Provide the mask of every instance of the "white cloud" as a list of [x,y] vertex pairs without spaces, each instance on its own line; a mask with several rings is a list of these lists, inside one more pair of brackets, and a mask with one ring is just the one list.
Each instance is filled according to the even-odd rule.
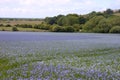
[[107,1],[93,0],[0,0],[0,18],[1,16],[6,17],[39,17],[54,16],[60,14],[76,13],[81,14],[90,12],[94,10],[97,11],[98,11],[111,7],[109,8],[113,7],[111,8],[117,8],[115,7],[119,8],[120,4],[120,0],[115,0],[117,1],[111,0]]
[[69,0],[63,0],[65,1],[59,0],[53,0],[55,1],[51,0],[46,0],[48,1],[44,0],[19,0],[19,3],[22,5],[30,6],[35,5],[43,6],[56,5],[60,5],[65,4],[69,2],[71,1]]
[[1,3],[9,2],[11,0],[0,0],[0,4]]

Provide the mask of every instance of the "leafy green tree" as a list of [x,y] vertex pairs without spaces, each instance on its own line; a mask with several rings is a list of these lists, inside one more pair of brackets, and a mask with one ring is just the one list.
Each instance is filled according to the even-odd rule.
[[111,9],[107,9],[107,10],[103,12],[109,15],[113,14],[113,10]]
[[104,17],[102,16],[96,16],[94,17],[88,21],[87,21],[83,27],[83,30],[87,32],[93,32],[93,28],[95,28],[98,24],[100,20],[104,19]]
[[74,32],[75,31],[73,27],[65,27],[65,31],[68,32]]
[[96,16],[96,12],[94,11],[92,11],[92,12],[86,15],[87,20],[89,20],[94,17]]
[[67,17],[71,16],[75,17],[79,17],[79,15],[77,14],[68,14]]
[[86,18],[85,18],[82,16],[80,16],[79,19],[79,24],[85,24],[86,20],[87,22]]
[[10,26],[12,25],[8,24],[4,27],[12,27]]
[[107,19],[101,19],[98,24],[94,29],[93,27],[93,32],[108,33],[112,26],[110,25]]
[[109,24],[111,24],[113,26],[120,26],[120,16],[112,16],[108,18],[107,18],[109,22]]
[[51,28],[51,31],[54,32],[62,32],[63,31],[61,26],[55,25],[54,24]]
[[79,24],[79,17],[72,16],[68,16],[68,25],[72,25],[71,26],[75,24]]
[[57,17],[47,17],[46,16],[45,21],[47,24],[52,24],[50,25],[56,24],[57,19],[55,18]]
[[75,24],[79,24],[79,17],[71,16],[64,16],[66,17],[62,17],[58,20],[57,24],[58,22],[58,25],[63,26],[70,26],[71,24],[71,26]]
[[68,25],[69,23],[69,21],[67,17],[63,16],[62,18],[61,16],[57,22],[57,24],[61,26]]
[[18,31],[17,27],[12,27],[12,31]]
[[81,29],[82,29],[81,25],[79,24],[74,24],[73,27],[76,32],[77,32]]
[[0,27],[3,27],[5,25],[1,24],[0,23]]
[[109,32],[112,33],[120,33],[120,26],[115,26],[114,28],[113,26]]

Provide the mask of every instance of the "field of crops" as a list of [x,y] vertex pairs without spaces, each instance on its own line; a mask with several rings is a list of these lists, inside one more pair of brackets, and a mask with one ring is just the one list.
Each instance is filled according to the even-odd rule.
[[40,32],[42,33],[36,32],[0,32],[0,80],[119,80],[120,78],[120,34],[103,34],[83,33],[60,33]]

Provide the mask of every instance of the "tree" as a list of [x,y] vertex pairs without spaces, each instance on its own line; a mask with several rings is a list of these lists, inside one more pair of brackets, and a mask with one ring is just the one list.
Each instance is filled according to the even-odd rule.
[[90,12],[92,13],[87,14],[87,20],[88,20],[96,16],[96,12],[94,11]]
[[71,26],[75,24],[79,24],[79,17],[73,16],[68,15],[70,16],[66,16],[59,18],[59,20],[57,22],[58,25],[63,26]]
[[17,27],[12,27],[12,31],[18,31]]
[[93,28],[93,32],[108,33],[112,26],[110,24],[106,18],[102,19],[101,19],[98,24],[98,26],[97,24],[95,28]]
[[120,9],[119,8],[118,13],[120,13]]
[[81,29],[83,28],[79,25],[81,24],[74,24],[73,27],[76,32],[77,32]]
[[54,32],[63,32],[63,28],[62,27],[57,25],[53,25],[51,28],[51,31]]
[[10,26],[12,25],[8,24],[4,27],[12,27]]
[[47,24],[52,24],[50,25],[56,24],[56,19],[57,21],[56,17],[47,17],[46,16],[45,21]]
[[79,19],[79,24],[85,24],[86,20],[87,22],[86,18],[85,18],[82,16],[80,16]]
[[120,26],[114,26],[114,28],[113,26],[109,32],[112,33],[120,33]]
[[68,14],[67,17],[70,16],[79,17],[79,15],[77,14]]
[[111,24],[113,26],[120,26],[120,16],[112,16],[107,18],[109,22],[109,24]]
[[64,17],[60,17],[57,22],[58,25],[61,26],[68,25],[68,21],[69,22],[67,18],[68,17],[62,16]]
[[5,25],[1,24],[0,23],[0,27],[3,27]]
[[109,9],[108,9],[103,13],[105,13],[109,15],[113,14],[113,10]]
[[94,17],[88,21],[87,21],[83,27],[83,30],[87,32],[93,32],[93,28],[95,28],[98,24],[100,20],[104,19],[104,17],[102,16],[96,16]]
[[71,26],[75,24],[79,24],[79,17],[73,16],[68,16],[67,19],[68,17],[68,21],[67,25],[69,26],[70,25]]
[[75,31],[73,27],[65,27],[65,31],[68,32],[74,32]]

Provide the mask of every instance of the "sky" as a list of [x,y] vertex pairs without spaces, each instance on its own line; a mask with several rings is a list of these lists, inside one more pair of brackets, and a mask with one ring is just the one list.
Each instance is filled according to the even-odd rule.
[[120,0],[0,0],[0,17],[13,18],[42,18],[56,16],[60,14],[67,15],[65,14],[73,13],[82,14],[80,15],[89,13],[93,11],[102,11],[108,9],[108,8],[113,9],[120,9]]

